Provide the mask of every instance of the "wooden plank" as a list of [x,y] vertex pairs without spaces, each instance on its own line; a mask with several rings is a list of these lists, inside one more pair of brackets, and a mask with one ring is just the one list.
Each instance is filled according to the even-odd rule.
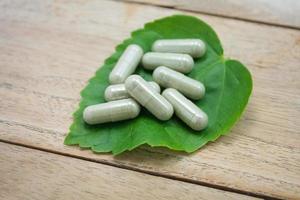
[[9,200],[20,199],[28,200],[37,199],[83,199],[87,200],[102,199],[124,200],[125,199],[158,199],[156,200],[168,199],[258,199],[252,197],[202,186],[145,174],[82,160],[58,155],[8,144],[0,143],[0,148],[1,152],[0,159],[0,171],[1,175],[0,184],[0,198]]
[[299,199],[300,182],[300,131],[300,92],[299,69],[300,53],[300,31],[274,27],[203,15],[196,15],[211,24],[219,35],[225,49],[225,55],[240,60],[248,66],[254,78],[254,90],[248,107],[241,120],[228,135],[190,155],[175,152],[164,149],[143,147],[116,157],[106,154],[94,154],[89,151],[83,151],[78,148],[64,146],[63,141],[72,120],[71,114],[78,105],[80,91],[99,66],[113,51],[114,46],[126,38],[133,29],[140,28],[145,22],[179,12],[171,9],[109,1],[97,1],[83,2],[79,0],[70,2],[32,1],[2,1],[0,17],[0,139],[48,150],[71,155],[160,175],[244,191],[257,194],[281,198]]
[[297,0],[271,0],[273,1],[265,0],[245,0],[241,1],[231,0],[221,0],[223,1],[215,0],[163,0],[165,1],[157,0],[122,0],[128,2],[136,2],[146,4],[172,8],[188,11],[200,12],[201,13],[210,14],[218,16],[222,16],[251,21],[264,23],[300,29],[300,2]]

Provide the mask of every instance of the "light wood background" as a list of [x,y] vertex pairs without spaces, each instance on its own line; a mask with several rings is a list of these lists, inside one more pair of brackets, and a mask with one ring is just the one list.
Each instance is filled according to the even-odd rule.
[[35,199],[83,199],[87,200],[102,199],[156,199],[234,199],[256,199],[256,198],[206,187],[202,186],[145,174],[129,170],[112,167],[105,165],[78,159],[26,148],[9,144],[1,143],[0,148],[1,152],[7,152],[0,155],[0,171],[1,175],[0,184],[0,199],[26,199],[30,200]]
[[244,0],[240,1],[232,0],[162,0],[122,0],[128,2],[134,2],[159,6],[161,7],[172,8],[180,10],[191,11],[211,15],[227,18],[232,18],[261,23],[286,27],[300,29],[300,1],[294,0]]
[[[287,19],[277,23],[257,13],[257,18],[266,20],[269,24],[242,20],[245,16],[235,20],[232,16],[220,17],[227,13],[204,14],[193,12],[186,12],[157,5],[148,5],[147,1],[140,3],[116,1],[76,0],[72,1],[4,0],[0,2],[0,127],[1,169],[0,195],[5,199],[18,199],[24,195],[31,199],[44,195],[45,199],[68,198],[98,198],[125,199],[130,193],[132,198],[139,199],[145,194],[145,199],[176,197],[188,190],[189,195],[183,198],[192,199],[204,198],[217,199],[226,194],[229,199],[254,197],[296,199],[300,197],[300,33],[295,24]],[[142,147],[115,157],[108,154],[95,154],[89,151],[62,145],[72,119],[71,114],[78,106],[80,90],[86,85],[87,81],[108,56],[112,54],[116,45],[129,36],[131,31],[142,27],[145,22],[177,13],[183,13],[193,15],[206,21],[216,30],[223,44],[226,56],[237,59],[246,64],[253,76],[254,84],[253,94],[242,118],[227,136],[222,137],[215,142],[190,155],[161,148]],[[116,190],[97,190],[97,184],[104,188],[110,185]],[[125,193],[128,184],[136,184],[136,188],[131,188]],[[294,8],[287,4],[286,9],[298,9],[296,2]],[[63,184],[55,187],[55,178]],[[289,13],[296,18],[299,13]],[[77,185],[73,189],[71,183]],[[150,189],[151,184],[157,186]],[[50,196],[56,192],[58,196]],[[119,176],[125,176],[120,181]]]

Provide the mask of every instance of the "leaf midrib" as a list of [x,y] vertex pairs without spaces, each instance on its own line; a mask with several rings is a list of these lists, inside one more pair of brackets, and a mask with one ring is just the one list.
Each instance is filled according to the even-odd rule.
[[223,76],[222,87],[220,96],[218,102],[216,109],[216,116],[217,116],[215,120],[218,121],[217,118],[218,120],[219,116],[220,107],[224,94],[225,87],[226,71],[226,65],[224,60],[223,63],[221,58],[221,63],[222,63],[224,67],[222,68],[224,68],[223,72]]

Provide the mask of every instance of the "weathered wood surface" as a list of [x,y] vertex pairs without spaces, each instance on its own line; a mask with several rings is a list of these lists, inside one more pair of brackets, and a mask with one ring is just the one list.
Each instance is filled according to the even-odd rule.
[[188,0],[128,0],[122,0],[128,2],[136,2],[146,4],[173,8],[187,11],[191,11],[215,15],[218,16],[229,17],[239,19],[265,23],[269,24],[289,27],[293,28],[300,29],[300,1],[296,0],[243,0],[241,1],[231,0]]
[[0,198],[12,200],[19,199],[27,200],[39,199],[52,200],[79,199],[90,200],[101,199],[106,200],[110,199],[115,200],[134,199],[132,200],[149,199],[155,199],[159,200],[168,199],[227,199],[258,199],[252,197],[193,184],[163,178],[132,171],[77,159],[40,151],[3,143],[0,142],[0,171],[1,175],[0,184]]
[[0,2],[0,140],[17,143],[42,149],[84,158],[128,168],[175,178],[267,196],[295,199],[300,198],[300,82],[299,78],[300,64],[300,31],[204,15],[192,14],[210,23],[219,35],[225,49],[225,55],[240,60],[248,66],[254,78],[254,90],[247,109],[242,118],[231,131],[230,135],[222,137],[217,141],[190,155],[175,152],[164,149],[143,147],[114,158],[108,154],[94,154],[87,150],[81,150],[77,147],[67,147],[62,144],[72,119],[71,114],[78,106],[80,91],[104,60],[113,52],[116,45],[129,36],[131,31],[156,18],[178,13],[176,10],[129,3],[109,1],[33,1],[29,0],[15,1],[7,1]]

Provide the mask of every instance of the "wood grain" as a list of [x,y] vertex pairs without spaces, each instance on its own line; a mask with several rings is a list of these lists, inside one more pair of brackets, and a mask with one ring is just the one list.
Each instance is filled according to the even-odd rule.
[[225,55],[240,60],[248,66],[253,76],[254,90],[247,109],[242,118],[231,131],[230,135],[222,137],[215,142],[190,155],[171,151],[165,149],[144,147],[117,157],[106,154],[94,154],[87,150],[81,150],[77,147],[68,147],[63,145],[63,140],[72,121],[71,114],[78,106],[80,91],[106,57],[113,53],[114,47],[129,35],[132,30],[142,27],[144,23],[160,17],[178,13],[176,10],[129,3],[106,1],[43,1],[6,1],[0,3],[0,128],[0,140],[17,143],[38,148],[128,168],[198,183],[280,198],[299,199],[300,183],[300,97],[299,65],[300,61],[300,31],[204,15],[196,15],[211,24],[219,35],[225,49]]
[[166,199],[237,199],[258,199],[256,198],[247,196],[206,187],[149,175],[132,171],[109,166],[54,154],[8,144],[0,143],[0,148],[1,152],[0,159],[0,171],[1,175],[0,184],[0,198],[12,200],[22,199],[26,200],[41,199],[55,200],[64,199],[83,199],[87,200],[102,199],[111,199],[115,200],[134,199],[138,200],[143,199],[155,199],[159,200]]
[[245,0],[241,1],[231,0],[200,0],[163,0],[165,1],[157,0],[122,0],[128,2],[136,2],[146,4],[172,8],[188,11],[192,11],[220,16],[228,17],[264,23],[289,27],[293,28],[300,29],[300,1],[296,0]]

